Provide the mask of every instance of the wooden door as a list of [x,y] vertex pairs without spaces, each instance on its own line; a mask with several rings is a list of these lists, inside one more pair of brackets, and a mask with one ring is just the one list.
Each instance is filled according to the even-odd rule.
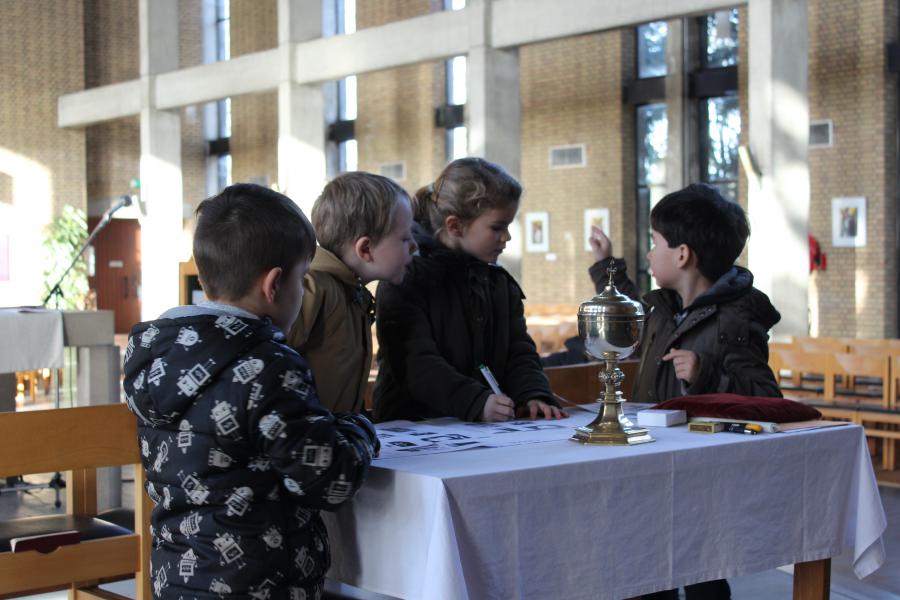
[[[89,278],[90,288],[96,291],[98,309],[114,310],[115,316],[115,333],[127,333],[134,324],[140,321],[141,307],[140,296],[141,282],[140,227],[137,219],[113,219],[98,235],[94,241],[95,275]],[[89,218],[88,226],[91,231],[98,224],[99,218]]]

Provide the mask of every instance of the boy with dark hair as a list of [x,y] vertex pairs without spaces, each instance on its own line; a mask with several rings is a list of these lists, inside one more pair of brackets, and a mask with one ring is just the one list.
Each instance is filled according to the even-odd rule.
[[303,301],[302,281],[316,248],[311,223],[289,198],[261,186],[240,183],[199,204],[193,251],[207,303],[171,309],[154,321],[137,324],[131,331],[125,357],[125,393],[128,406],[139,417],[139,440],[149,496],[156,505],[151,514],[152,549],[150,575],[155,599],[242,597],[306,599],[319,598],[330,561],[326,534],[318,509],[333,510],[351,497],[362,482],[378,443],[373,427],[363,416],[330,413],[319,405],[313,379],[302,358],[282,342]]
[[[632,401],[657,403],[682,395],[726,392],[744,395],[782,397],[768,363],[768,330],[781,319],[766,295],[752,286],[753,277],[749,270],[733,264],[743,249],[750,232],[744,210],[738,204],[725,200],[712,186],[694,184],[666,196],[653,208],[650,215],[653,246],[648,254],[651,271],[659,288],[643,296],[649,312],[641,340],[641,363],[631,397]],[[591,243],[597,261],[589,270],[599,294],[608,280],[607,269],[613,260],[616,267],[614,282],[621,291],[635,298],[637,289],[627,277],[624,259],[611,258],[611,241],[597,228],[593,228]],[[725,579],[686,586],[686,600],[724,600],[730,598],[730,589]],[[655,600],[677,600],[677,590],[643,596]]]
[[374,319],[375,301],[365,284],[377,280],[400,284],[417,248],[411,233],[412,217],[409,196],[405,190],[389,178],[365,172],[350,172],[338,176],[326,185],[312,209],[312,219],[320,246],[304,280],[305,298],[299,315],[288,337],[289,343],[307,360],[314,375],[321,402],[331,410],[361,412],[372,362],[372,326]]

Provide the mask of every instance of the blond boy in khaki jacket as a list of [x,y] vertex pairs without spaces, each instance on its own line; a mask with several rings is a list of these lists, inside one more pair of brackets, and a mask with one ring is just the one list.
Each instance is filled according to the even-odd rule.
[[304,282],[304,299],[300,313],[288,336],[288,343],[304,357],[312,370],[321,403],[331,411],[362,412],[368,376],[372,362],[371,327],[374,321],[374,298],[365,286],[369,282],[379,280],[399,284],[416,250],[411,231],[412,217],[409,195],[399,185],[386,177],[364,172],[350,172],[339,176],[327,184],[312,208],[312,221],[320,247],[317,251]]

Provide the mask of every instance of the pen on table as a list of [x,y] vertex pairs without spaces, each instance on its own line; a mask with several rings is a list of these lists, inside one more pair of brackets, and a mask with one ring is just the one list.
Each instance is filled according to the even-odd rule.
[[499,385],[489,368],[484,364],[478,366],[483,376],[487,382],[494,394],[502,395]]
[[763,428],[759,425],[754,423],[736,422],[724,423],[724,431],[751,435],[755,435],[762,432]]

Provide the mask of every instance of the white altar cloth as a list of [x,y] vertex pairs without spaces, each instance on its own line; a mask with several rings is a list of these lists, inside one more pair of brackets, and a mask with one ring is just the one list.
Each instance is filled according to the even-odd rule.
[[44,368],[61,368],[64,364],[63,344],[64,338],[62,312],[57,310],[9,308],[0,308],[0,373],[9,373]]
[[[785,565],[852,553],[855,573],[861,578],[878,569],[885,559],[881,537],[886,521],[861,426],[850,425],[828,429],[760,435],[688,433],[685,426],[650,430],[657,442],[633,447],[584,446],[565,439],[509,447],[377,460],[356,499],[334,514],[324,513],[332,545],[333,561],[330,578],[373,591],[406,599],[583,598],[616,600],[697,582],[749,574]],[[590,421],[593,416],[576,410],[567,420],[573,427]]]

